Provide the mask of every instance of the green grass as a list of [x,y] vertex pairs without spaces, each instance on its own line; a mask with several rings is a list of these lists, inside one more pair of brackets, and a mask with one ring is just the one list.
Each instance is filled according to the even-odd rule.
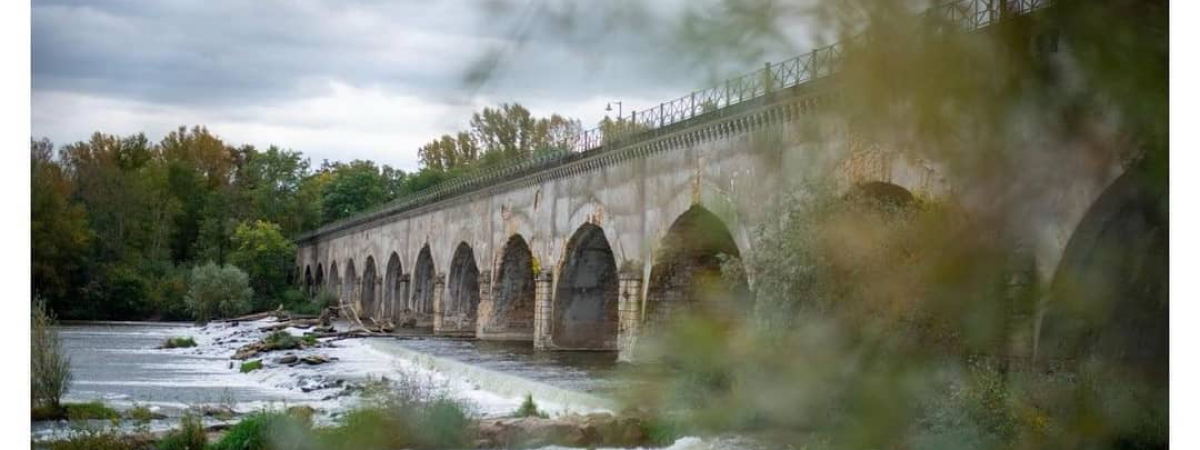
[[240,369],[240,373],[246,373],[261,369],[263,368],[262,360],[251,360],[253,361],[248,361],[241,364]]
[[[287,411],[264,411],[247,416],[228,430],[221,440],[210,445],[206,450],[259,450],[278,449],[367,450],[467,448],[471,442],[471,421],[463,405],[450,400],[430,400],[432,401],[407,403],[402,406],[371,406],[352,410],[343,415],[336,425],[313,429],[311,423],[311,410],[292,408]],[[185,447],[159,447],[164,450],[177,450]]]
[[408,425],[398,420],[395,415],[382,408],[366,408],[349,411],[336,426],[314,430],[314,439],[319,448],[331,450],[351,449],[372,450],[380,450],[411,447],[410,430]]
[[159,347],[163,349],[185,348],[189,348],[197,346],[196,341],[190,336],[188,337],[172,337],[168,339]]
[[157,446],[157,450],[203,450],[208,446],[206,433],[201,420],[197,416],[187,415],[182,418],[179,428],[170,432]]
[[258,450],[303,448],[301,444],[308,442],[310,431],[302,421],[288,414],[281,412],[259,412],[245,418],[229,429],[221,439],[209,446],[207,450]]
[[682,436],[681,424],[677,421],[669,418],[661,417],[656,416],[649,418],[642,423],[643,431],[649,443],[659,446],[664,446],[672,444]]
[[531,394],[527,394],[525,400],[515,412],[513,416],[520,417],[533,417],[548,418],[548,414],[544,411],[540,411]]
[[32,408],[32,421],[71,419],[72,420],[117,420],[121,417],[117,411],[100,401],[94,401],[85,403],[69,403],[58,406],[44,405]]

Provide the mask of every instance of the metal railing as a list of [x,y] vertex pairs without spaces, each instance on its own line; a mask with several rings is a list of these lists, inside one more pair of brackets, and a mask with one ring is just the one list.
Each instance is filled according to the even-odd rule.
[[[301,241],[330,232],[354,226],[484,187],[505,180],[553,167],[589,151],[602,149],[606,143],[620,142],[629,143],[634,136],[641,135],[703,115],[764,97],[772,92],[783,90],[831,76],[837,71],[843,61],[847,42],[839,42],[778,63],[766,63],[762,69],[727,80],[723,83],[693,92],[650,108],[632,112],[628,120],[622,118],[606,131],[604,127],[589,129],[563,139],[558,149],[443,182],[416,193],[300,235],[297,239]],[[1007,17],[1025,15],[1049,6],[1053,0],[957,0],[927,10],[923,14],[962,31],[972,31],[988,27]]]

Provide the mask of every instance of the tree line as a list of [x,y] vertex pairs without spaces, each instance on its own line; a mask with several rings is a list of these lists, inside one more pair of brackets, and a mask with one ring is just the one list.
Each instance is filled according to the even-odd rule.
[[248,275],[252,309],[265,310],[306,300],[293,282],[294,236],[458,177],[510,161],[565,148],[567,138],[581,129],[580,121],[556,115],[537,118],[520,104],[504,104],[474,113],[468,130],[434,139],[419,149],[421,168],[413,173],[363,160],[314,164],[300,152],[271,145],[265,149],[228,143],[203,126],[180,127],[155,143],[141,133],[123,136],[95,132],[90,139],[57,147],[47,139],[31,140],[32,290],[59,317],[69,319],[149,319],[182,320],[194,318],[185,301],[194,271],[203,265],[232,266]]

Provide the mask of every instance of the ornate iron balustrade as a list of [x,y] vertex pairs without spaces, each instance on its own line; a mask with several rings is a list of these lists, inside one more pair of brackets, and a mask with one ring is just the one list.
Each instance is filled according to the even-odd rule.
[[[808,53],[777,63],[767,63],[762,69],[726,80],[723,84],[699,90],[641,111],[633,111],[628,121],[621,119],[610,130],[611,135],[606,135],[603,128],[599,127],[583,131],[563,140],[558,148],[533,157],[514,161],[504,165],[443,182],[414,194],[404,197],[300,235],[297,239],[303,241],[319,235],[369,222],[399,212],[435,202],[505,180],[553,167],[583,153],[602,150],[606,144],[617,142],[627,143],[637,136],[712,112],[761,98],[775,91],[780,91],[831,76],[837,71],[844,57],[846,43],[842,42],[813,50]],[[956,0],[925,11],[922,15],[935,17],[959,30],[972,31],[988,27],[1007,17],[1025,15],[1049,6],[1054,0]]]

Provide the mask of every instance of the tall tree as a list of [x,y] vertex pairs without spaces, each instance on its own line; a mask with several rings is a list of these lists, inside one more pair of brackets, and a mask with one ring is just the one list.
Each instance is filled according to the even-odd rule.
[[228,184],[235,167],[234,153],[222,141],[203,127],[197,126],[189,130],[182,127],[168,134],[160,144],[163,159],[167,167],[168,188],[174,198],[180,202],[183,211],[175,219],[175,231],[171,243],[172,255],[176,262],[191,261],[196,255],[195,244],[200,233],[201,224],[205,219],[204,212],[209,203],[208,197],[217,189]]
[[487,107],[473,114],[469,131],[461,131],[454,135],[444,135],[424,145],[417,151],[424,170],[450,173],[451,177],[459,175],[465,171],[498,165],[508,161],[526,158],[540,152],[566,148],[571,138],[583,131],[579,121],[554,114],[547,118],[536,118],[523,105],[505,103],[496,108]]
[[335,163],[326,167],[330,173],[329,182],[323,187],[322,198],[323,217],[326,222],[339,220],[369,209],[390,200],[388,196],[387,183],[381,170],[371,161],[355,160],[347,164]]
[[288,274],[292,267],[296,249],[295,244],[283,235],[278,225],[260,220],[252,222],[244,222],[237,227],[233,237],[233,250],[230,256],[230,261],[248,274],[250,283],[255,295],[254,306],[258,309],[269,308],[279,300],[288,286]]
[[465,167],[479,158],[479,146],[474,136],[467,132],[460,132],[453,136],[445,135],[421,147],[418,151],[419,158],[424,167],[434,170],[443,171],[452,171]]
[[64,310],[73,286],[77,284],[85,261],[86,251],[91,241],[92,232],[88,227],[86,213],[82,205],[69,201],[75,186],[62,167],[52,156],[53,146],[50,141],[44,139],[40,141],[31,141],[31,180],[32,202],[31,206],[32,274],[32,283],[34,294],[48,301],[53,310]]

